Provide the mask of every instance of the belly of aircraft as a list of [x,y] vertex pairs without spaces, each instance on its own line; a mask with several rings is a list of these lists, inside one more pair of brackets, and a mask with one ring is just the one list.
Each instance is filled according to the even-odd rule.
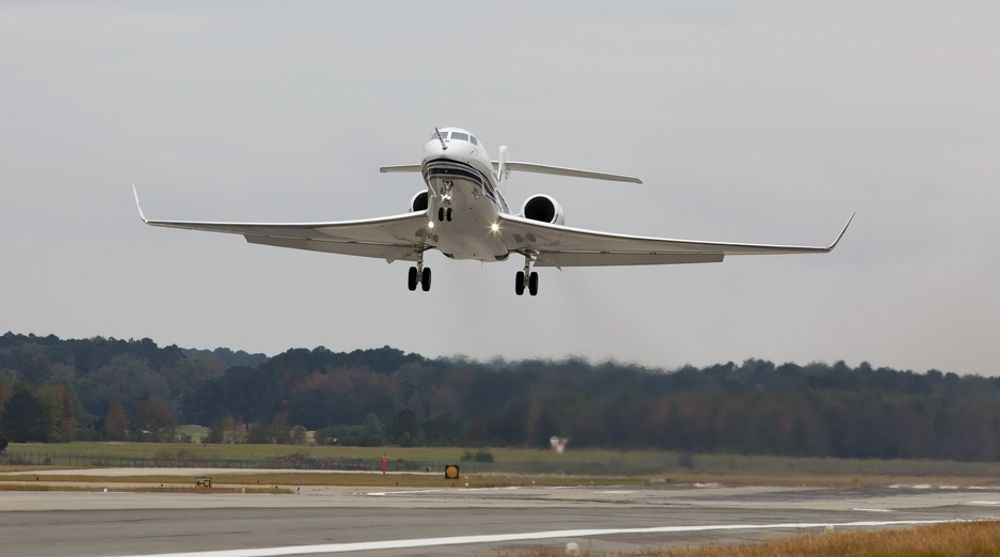
[[[494,204],[483,192],[479,184],[462,179],[451,179],[450,200],[445,201],[440,197],[433,195],[429,201],[428,214],[429,221],[435,223],[430,243],[447,256],[457,259],[468,259],[484,261],[495,261],[506,257],[508,252],[499,235],[492,234],[490,228],[497,218],[497,210]],[[438,220],[438,207],[452,209],[452,220]],[[437,191],[444,191],[441,184],[434,184]]]

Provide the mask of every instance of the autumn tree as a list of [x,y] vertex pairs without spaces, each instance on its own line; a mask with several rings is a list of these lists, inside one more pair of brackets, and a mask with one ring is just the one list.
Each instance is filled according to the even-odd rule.
[[291,433],[291,429],[288,423],[287,414],[286,412],[279,412],[274,415],[271,424],[270,431],[272,442],[279,444],[289,444],[292,442]]
[[204,441],[206,443],[222,443],[227,444],[242,443],[246,441],[247,437],[248,429],[243,422],[227,413],[223,418],[218,421],[210,428],[209,432]]
[[177,417],[167,400],[160,396],[154,395],[143,400],[139,405],[132,421],[133,427],[142,438],[154,441],[171,441],[175,437],[177,422]]
[[109,406],[105,419],[104,426],[104,434],[106,440],[114,440],[118,441],[126,439],[128,426],[128,420],[123,406],[120,401],[113,401]]
[[75,406],[72,395],[68,388],[62,385],[43,385],[34,389],[36,396],[42,404],[48,417],[49,429],[47,436],[49,441],[62,442],[75,440],[77,424]]
[[251,444],[271,444],[275,442],[272,428],[266,424],[258,421],[248,425],[247,432],[246,443]]

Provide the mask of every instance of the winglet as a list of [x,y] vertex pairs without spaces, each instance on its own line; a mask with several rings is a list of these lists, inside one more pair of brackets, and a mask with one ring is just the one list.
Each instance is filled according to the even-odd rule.
[[827,252],[832,251],[838,244],[843,237],[854,218],[857,213],[852,213],[852,214],[840,233],[832,244],[829,245],[826,249]]
[[132,184],[132,187],[137,209],[140,217],[144,223],[148,223],[148,219],[145,215],[141,206],[137,190],[134,184]]

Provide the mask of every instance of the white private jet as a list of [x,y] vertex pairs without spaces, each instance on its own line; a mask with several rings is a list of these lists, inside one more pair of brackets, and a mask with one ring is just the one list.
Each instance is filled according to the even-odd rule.
[[467,130],[453,127],[436,129],[423,147],[424,157],[420,164],[383,166],[381,173],[420,172],[426,186],[410,199],[409,213],[371,219],[335,222],[272,223],[206,222],[150,219],[145,216],[133,185],[133,191],[140,216],[147,225],[239,234],[250,243],[383,259],[390,263],[399,260],[416,262],[408,270],[408,290],[431,289],[431,269],[424,266],[424,252],[435,248],[450,258],[490,262],[507,260],[511,255],[524,256],[524,268],[516,274],[515,293],[537,295],[539,280],[533,267],[557,267],[666,264],[720,262],[728,255],[827,253],[834,249],[851,223],[850,219],[833,243],[827,246],[807,246],[728,243],[656,238],[600,232],[565,226],[563,209],[553,197],[541,194],[529,197],[515,216],[500,191],[510,172],[526,172],[624,182],[643,183],[638,178],[541,164],[507,161],[507,146],[500,146],[498,160],[491,160],[484,145]]

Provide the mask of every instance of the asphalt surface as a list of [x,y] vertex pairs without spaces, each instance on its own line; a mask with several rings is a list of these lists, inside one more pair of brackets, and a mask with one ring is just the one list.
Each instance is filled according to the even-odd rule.
[[[297,495],[229,495],[29,492],[0,492],[0,556],[90,556],[135,555],[232,550],[231,557],[255,555],[245,550],[293,546],[308,555],[346,554],[372,556],[425,555],[492,555],[498,550],[517,550],[537,547],[562,548],[572,541],[582,550],[625,551],[672,545],[745,542],[777,536],[824,530],[828,523],[838,528],[906,526],[909,521],[1000,519],[1000,486],[971,488],[947,486],[906,486],[869,490],[708,486],[710,487],[620,487],[461,489],[379,491],[338,488],[304,489]],[[504,539],[476,538],[450,539],[457,536],[486,536],[512,534]],[[659,528],[653,532],[618,532],[614,529]],[[410,540],[387,550],[386,540]],[[292,551],[274,550],[259,555],[290,555]],[[539,539],[522,539],[537,532],[552,532]],[[856,522],[875,523],[871,526],[843,526]]]

